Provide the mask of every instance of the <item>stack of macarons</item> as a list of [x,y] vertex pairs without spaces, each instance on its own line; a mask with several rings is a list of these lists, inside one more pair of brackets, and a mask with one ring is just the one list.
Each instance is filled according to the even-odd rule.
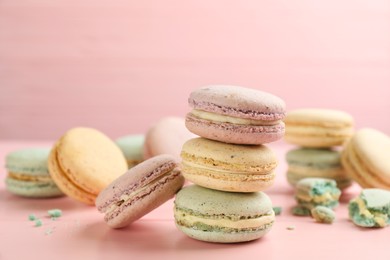
[[196,239],[209,242],[230,243],[250,241],[261,237],[269,231],[274,221],[274,214],[271,201],[263,191],[272,185],[275,177],[274,171],[277,165],[277,159],[273,151],[263,144],[278,140],[284,136],[284,124],[282,120],[285,115],[285,102],[279,98],[266,92],[235,86],[215,85],[201,88],[194,91],[190,94],[189,103],[193,109],[186,117],[186,126],[188,130],[202,137],[191,139],[184,144],[181,153],[182,162],[181,167],[184,177],[196,185],[188,186],[179,191],[176,197],[174,211],[176,226],[187,235]]
[[286,129],[285,140],[290,143],[299,146],[298,148],[291,150],[287,153],[286,158],[288,164],[287,179],[290,184],[295,187],[299,180],[310,177],[321,178],[327,178],[335,180],[339,188],[343,189],[349,187],[352,183],[351,179],[344,169],[341,163],[341,155],[337,147],[342,145],[351,138],[354,132],[353,126],[354,121],[351,115],[342,111],[326,109],[312,109],[299,109],[288,112],[285,119]]

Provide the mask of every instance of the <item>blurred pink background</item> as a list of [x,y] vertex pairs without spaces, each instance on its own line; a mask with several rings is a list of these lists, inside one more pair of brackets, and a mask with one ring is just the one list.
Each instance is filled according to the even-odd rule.
[[184,116],[188,110],[187,98],[191,90],[209,84],[222,83],[246,86],[274,93],[285,100],[289,110],[302,107],[319,107],[345,110],[355,116],[357,127],[370,126],[390,134],[390,4],[388,0],[359,1],[355,0],[260,1],[206,0],[172,1],[22,0],[1,0],[0,5],[0,139],[55,139],[68,129],[78,125],[95,127],[114,137],[131,133],[141,133],[162,116],[171,115]]

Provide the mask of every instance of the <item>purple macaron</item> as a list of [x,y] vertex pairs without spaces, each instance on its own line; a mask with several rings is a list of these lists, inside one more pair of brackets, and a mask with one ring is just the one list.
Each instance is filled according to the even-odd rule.
[[186,127],[192,132],[202,137],[222,142],[238,144],[251,144],[255,145],[277,141],[283,137],[285,130],[285,126],[282,121],[286,114],[286,110],[284,101],[278,97],[262,91],[235,86],[221,85],[205,86],[190,93],[189,104],[193,109],[186,117]]
[[123,175],[114,181],[99,194],[95,203],[99,211],[105,214],[104,218],[107,224],[112,228],[121,228],[126,226],[145,215],[165,202],[174,196],[177,191],[184,185],[184,179],[173,156],[169,155],[159,155],[143,162],[132,168]]

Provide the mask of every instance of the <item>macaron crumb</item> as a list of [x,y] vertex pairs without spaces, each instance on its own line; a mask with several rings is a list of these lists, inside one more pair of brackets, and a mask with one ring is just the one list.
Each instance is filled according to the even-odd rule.
[[42,221],[40,219],[36,219],[35,222],[35,227],[38,227],[42,226]]
[[310,216],[311,214],[310,210],[301,206],[295,206],[292,210],[292,214],[296,216]]
[[290,230],[295,230],[295,226],[287,226],[287,228],[285,229]]
[[35,215],[34,214],[30,214],[28,217],[28,220],[33,221],[37,219]]
[[50,228],[45,231],[45,235],[51,235],[53,233],[53,229],[51,228]]
[[311,210],[311,214],[314,219],[318,222],[321,223],[332,224],[335,219],[335,214],[333,210],[327,207],[323,206],[317,206]]
[[[48,210],[48,214],[52,219],[52,220],[56,220],[57,218],[62,216],[62,210],[58,209],[50,209],[52,210]],[[53,219],[54,217],[56,219]]]
[[275,216],[276,216],[280,215],[282,212],[282,208],[278,206],[274,206],[276,207],[273,207],[273,212],[274,210]]

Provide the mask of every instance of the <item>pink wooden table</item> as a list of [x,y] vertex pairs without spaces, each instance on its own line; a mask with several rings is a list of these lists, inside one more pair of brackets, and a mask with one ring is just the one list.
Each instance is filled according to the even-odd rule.
[[[113,230],[107,227],[103,221],[103,216],[93,207],[89,207],[65,197],[57,199],[40,200],[20,198],[8,193],[4,187],[3,180],[0,185],[0,259],[113,259],[117,258],[136,259],[218,259],[222,257],[229,259],[390,259],[389,241],[390,229],[364,229],[356,227],[348,220],[347,202],[359,192],[359,186],[354,186],[347,191],[342,198],[341,205],[337,210],[337,219],[333,225],[317,224],[309,217],[296,217],[290,214],[291,207],[294,205],[293,192],[285,180],[286,163],[284,161],[284,154],[289,147],[281,143],[272,144],[280,159],[280,165],[277,169],[277,179],[275,185],[267,191],[275,206],[283,207],[283,213],[277,217],[271,232],[261,239],[250,243],[234,244],[215,244],[200,242],[189,238],[177,230],[174,224],[172,211],[173,201],[170,201],[127,228],[119,230]],[[9,151],[23,147],[51,144],[47,142],[4,142],[0,142],[0,163],[4,166],[4,157]],[[55,221],[45,217],[46,211],[53,208],[63,209],[63,216]],[[43,219],[42,227],[35,227],[27,218],[32,213]],[[6,171],[2,166],[0,176],[4,180]],[[294,226],[295,230],[286,230],[290,226]]]

